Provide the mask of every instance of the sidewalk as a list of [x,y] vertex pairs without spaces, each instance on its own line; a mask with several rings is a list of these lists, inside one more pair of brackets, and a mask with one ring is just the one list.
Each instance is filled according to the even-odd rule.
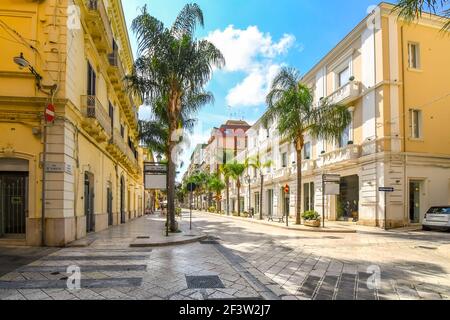
[[355,223],[337,222],[325,221],[325,228],[317,228],[309,227],[302,225],[295,225],[295,220],[291,219],[289,221],[289,226],[286,226],[286,221],[282,222],[278,222],[278,218],[274,218],[274,221],[267,221],[267,218],[263,220],[259,220],[259,218],[255,216],[255,218],[248,218],[231,216],[223,215],[201,211],[193,211],[197,214],[210,215],[227,219],[234,220],[239,220],[244,222],[264,225],[290,230],[310,232],[329,233],[357,233],[359,225],[357,227]]
[[165,234],[166,231],[165,226],[166,217],[159,214],[154,214],[141,217],[122,225],[113,226],[106,230],[99,232],[90,234],[84,238],[70,243],[68,247],[123,247],[157,247],[184,244],[198,241],[206,238],[206,235],[200,233],[194,229],[189,231],[189,220],[182,220],[178,219],[180,233],[170,233],[168,238]]

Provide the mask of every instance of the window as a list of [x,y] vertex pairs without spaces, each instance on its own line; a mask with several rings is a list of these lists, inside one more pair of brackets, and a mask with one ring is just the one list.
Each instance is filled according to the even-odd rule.
[[416,139],[422,138],[422,112],[421,110],[411,110],[411,138]]
[[408,46],[408,52],[409,56],[408,58],[409,64],[409,68],[414,69],[420,69],[420,49],[419,44],[415,43],[409,43]]
[[310,182],[312,183],[306,183],[303,185],[304,201],[304,211],[307,211],[314,210],[314,183]]
[[122,137],[123,139],[125,135],[125,129],[123,125],[121,125],[120,128],[120,133]]
[[346,68],[339,72],[338,77],[338,88],[345,86],[349,81],[350,75],[350,69],[351,68],[347,67]]
[[350,126],[348,126],[344,131],[339,141],[339,148],[344,148],[348,145],[349,141],[350,133]]
[[304,146],[304,159],[306,160],[310,160],[311,158],[311,142],[307,142]]
[[96,74],[90,63],[88,61],[87,83],[87,95],[90,96],[95,96],[96,94]]
[[286,151],[284,154],[283,152],[281,157],[282,163],[282,167],[285,168],[288,166],[288,159]]

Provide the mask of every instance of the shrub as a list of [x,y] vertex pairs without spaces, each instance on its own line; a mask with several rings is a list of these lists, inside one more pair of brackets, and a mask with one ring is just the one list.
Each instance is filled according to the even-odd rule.
[[307,211],[302,214],[303,219],[309,221],[320,220],[321,217],[318,212],[314,211]]
[[212,206],[208,208],[208,211],[211,213],[215,213],[216,211],[216,207]]
[[180,216],[182,212],[182,210],[183,209],[179,208],[174,209],[176,210],[176,215]]

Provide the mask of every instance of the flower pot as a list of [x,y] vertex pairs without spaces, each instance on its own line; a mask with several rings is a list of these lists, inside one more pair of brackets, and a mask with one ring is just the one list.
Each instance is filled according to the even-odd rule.
[[321,221],[319,220],[305,220],[304,223],[305,226],[312,227],[320,227],[321,223]]

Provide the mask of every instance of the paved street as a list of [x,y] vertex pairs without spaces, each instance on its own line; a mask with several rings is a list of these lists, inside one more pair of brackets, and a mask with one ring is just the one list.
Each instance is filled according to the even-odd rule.
[[[129,248],[130,243],[140,236],[153,236],[146,233],[152,220],[145,217],[91,236],[91,245],[82,248],[74,247],[59,250],[28,264],[24,263],[19,268],[0,277],[0,299],[222,299],[450,299],[450,233],[383,231],[372,228],[358,228],[358,233],[348,234],[318,233],[286,230],[207,214],[194,214],[194,224],[197,230],[210,235],[207,240],[190,244],[157,248]],[[66,287],[72,276],[66,273],[69,266],[78,266],[81,272],[80,289],[71,290]],[[0,248],[0,256],[6,251]]]

